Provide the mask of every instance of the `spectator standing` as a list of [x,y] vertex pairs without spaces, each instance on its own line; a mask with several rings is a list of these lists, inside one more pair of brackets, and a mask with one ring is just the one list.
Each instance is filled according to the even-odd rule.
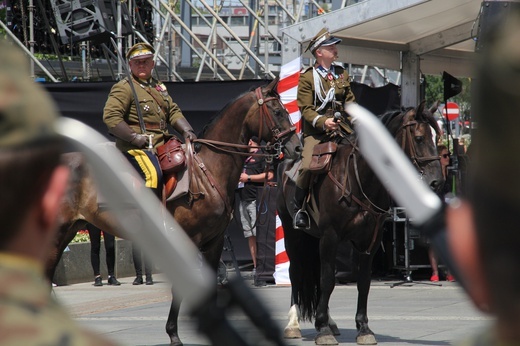
[[120,283],[114,275],[115,263],[115,237],[109,233],[103,232],[101,230],[92,224],[88,223],[87,226],[91,243],[91,252],[90,250],[91,263],[93,270],[95,279],[94,280],[94,286],[103,286],[100,270],[100,260],[101,238],[102,232],[103,234],[103,240],[105,248],[106,261],[108,276],[107,281],[108,285],[120,286]]
[[252,276],[256,275],[257,258],[256,227],[258,207],[257,202],[257,188],[263,186],[265,182],[273,180],[274,172],[272,168],[266,171],[267,168],[264,153],[259,147],[260,141],[255,135],[248,141],[250,155],[246,160],[243,171],[240,176],[239,181],[239,210],[241,225],[244,233],[244,237],[248,240],[248,245],[253,263],[253,271]]
[[[448,173],[448,167],[450,164],[450,154],[446,145],[440,145],[436,148],[439,155],[443,177],[444,179],[444,183],[440,192],[440,197],[444,203],[445,202],[446,196],[452,193],[452,177]],[[438,267],[438,261],[434,249],[430,247],[428,251],[429,260],[432,271],[430,281],[434,282],[438,282],[440,279]],[[447,269],[446,276],[446,281],[452,282],[456,280],[450,273]]]
[[143,285],[143,276],[142,272],[143,268],[143,262],[144,260],[145,276],[145,281],[146,285],[153,285],[154,283],[152,273],[153,268],[151,263],[147,257],[143,252],[137,245],[135,242],[132,242],[132,253],[136,277],[133,282],[133,285]]

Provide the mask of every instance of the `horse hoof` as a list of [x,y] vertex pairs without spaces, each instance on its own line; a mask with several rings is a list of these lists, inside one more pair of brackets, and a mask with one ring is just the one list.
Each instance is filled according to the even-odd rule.
[[170,346],[183,346],[183,344],[179,338],[177,337],[171,337],[170,340],[171,338]]
[[358,345],[377,345],[377,342],[374,335],[369,334],[365,335],[358,335],[356,341]]
[[315,344],[318,345],[338,345],[338,342],[333,335],[329,334],[324,334],[326,335],[318,335],[315,339]]
[[302,338],[301,331],[299,328],[285,328],[284,331],[284,338],[289,339],[293,339]]

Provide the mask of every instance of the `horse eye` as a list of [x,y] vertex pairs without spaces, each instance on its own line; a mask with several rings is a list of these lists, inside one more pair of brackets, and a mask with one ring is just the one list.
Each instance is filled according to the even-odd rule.
[[423,141],[424,137],[425,136],[415,136],[415,141],[421,143]]

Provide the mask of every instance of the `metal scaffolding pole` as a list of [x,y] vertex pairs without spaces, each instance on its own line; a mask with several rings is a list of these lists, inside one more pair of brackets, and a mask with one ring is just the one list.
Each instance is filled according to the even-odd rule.
[[[216,17],[219,22],[230,34],[251,56],[258,64],[260,66],[265,70],[265,66],[262,62],[244,43],[228,25],[220,18],[207,3],[207,2],[203,0],[199,0],[206,9],[215,17]],[[273,74],[269,72],[269,76],[272,78],[276,78]]]
[[53,82],[59,82],[41,63],[25,46],[9,29],[1,19],[0,21],[0,25],[6,32],[9,37],[25,52],[34,63],[38,65],[42,70],[49,78]]

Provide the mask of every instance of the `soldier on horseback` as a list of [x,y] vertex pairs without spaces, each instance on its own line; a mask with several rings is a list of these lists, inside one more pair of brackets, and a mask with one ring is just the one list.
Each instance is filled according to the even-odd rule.
[[348,72],[342,67],[333,62],[338,58],[336,44],[342,40],[333,36],[324,27],[310,42],[307,48],[313,55],[316,63],[301,73],[298,86],[297,101],[303,120],[302,128],[304,148],[302,154],[302,163],[296,185],[296,189],[294,197],[294,205],[295,211],[293,225],[295,229],[310,229],[310,219],[303,205],[308,192],[311,176],[309,168],[314,146],[322,141],[326,141],[331,133],[341,128],[352,133],[351,127],[346,122],[346,116],[339,122],[334,118],[334,114],[338,112],[344,114],[344,103],[355,102],[355,97],[351,89]]
[[104,109],[103,120],[107,126],[110,133],[116,137],[116,145],[144,179],[146,187],[151,188],[160,199],[162,194],[163,182],[161,169],[155,152],[146,148],[155,149],[166,142],[170,136],[167,129],[167,124],[172,125],[175,130],[191,140],[197,139],[193,129],[169,94],[164,84],[152,77],[152,71],[155,65],[153,58],[155,51],[151,45],[144,43],[137,43],[129,49],[126,56],[130,67],[131,75],[117,83],[112,87]]

